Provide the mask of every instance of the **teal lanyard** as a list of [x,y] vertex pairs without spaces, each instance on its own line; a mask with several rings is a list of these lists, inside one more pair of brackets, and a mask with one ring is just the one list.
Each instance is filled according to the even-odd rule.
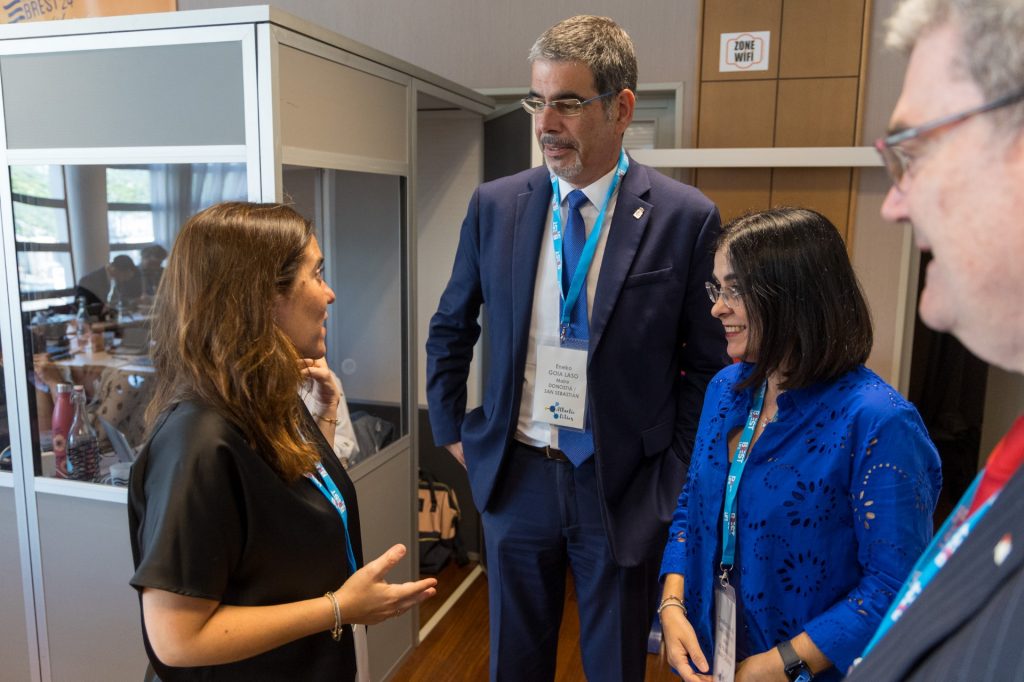
[[563,260],[563,232],[561,216],[561,199],[558,178],[552,174],[551,178],[552,190],[552,233],[556,270],[562,302],[560,321],[560,337],[564,341],[568,332],[570,315],[581,292],[594,257],[603,227],[607,208],[616,191],[620,180],[628,170],[629,162],[625,150],[621,150],[615,174],[594,226],[585,243],[579,262],[568,290],[564,290],[562,282]]
[[992,506],[998,493],[991,496],[972,514],[968,515],[971,503],[984,473],[984,468],[976,477],[970,487],[965,493],[917,562],[861,656],[866,656],[917,598],[961,545],[976,525]]
[[355,572],[358,568],[355,558],[349,530],[347,506],[339,489],[320,461],[315,462],[317,471],[322,479],[323,483],[310,473],[304,474],[327,499],[337,511],[343,523],[346,543],[347,556],[351,573]]
[[723,580],[734,564],[737,539],[738,488],[748,457],[750,446],[764,402],[767,384],[765,381],[757,391],[743,431],[728,472],[722,522],[722,548],[721,567]]

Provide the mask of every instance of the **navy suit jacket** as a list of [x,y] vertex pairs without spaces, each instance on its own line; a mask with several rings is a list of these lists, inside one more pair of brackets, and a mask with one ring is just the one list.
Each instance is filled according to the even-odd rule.
[[[603,501],[603,517],[614,557],[621,566],[636,565],[662,549],[668,524],[686,472],[707,381],[727,362],[722,327],[712,316],[704,285],[712,270],[714,244],[721,228],[717,207],[700,192],[633,161],[619,188],[590,317],[588,376],[588,407],[595,440],[597,473]],[[518,420],[538,263],[552,191],[548,170],[542,166],[481,185],[472,196],[462,228],[452,274],[431,322],[427,347],[427,394],[433,435],[438,446],[462,440],[475,506],[485,511],[501,472]],[[474,345],[480,334],[478,315],[483,305],[488,345],[482,406],[466,413],[466,381]]]
[[[998,682],[1024,679],[1024,516],[1024,472],[1022,468],[1007,484],[993,505],[953,556],[903,615],[847,679],[851,682],[920,681]],[[1000,564],[996,562],[995,547],[1003,538],[1009,539],[1011,549]]]

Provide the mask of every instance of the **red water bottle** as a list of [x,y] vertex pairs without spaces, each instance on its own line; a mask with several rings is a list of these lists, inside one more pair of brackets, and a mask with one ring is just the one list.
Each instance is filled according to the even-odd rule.
[[62,478],[66,477],[67,439],[75,411],[72,401],[73,385],[66,383],[59,383],[55,386],[54,403],[51,425],[52,441],[52,448],[55,456],[56,476]]

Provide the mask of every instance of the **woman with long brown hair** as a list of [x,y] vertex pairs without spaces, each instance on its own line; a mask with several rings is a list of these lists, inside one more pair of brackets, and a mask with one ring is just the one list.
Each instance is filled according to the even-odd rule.
[[[384,577],[406,551],[398,544],[363,568],[355,489],[331,450],[339,392],[324,362],[327,309],[336,297],[323,278],[323,259],[311,224],[287,206],[227,202],[206,209],[189,220],[176,240],[156,298],[153,331],[157,389],[147,413],[150,437],[134,466],[128,498],[135,573],[130,583],[139,590],[146,651],[160,679],[353,679],[356,671],[351,623],[372,624],[396,615],[434,594],[434,579],[391,585]],[[306,376],[315,380],[324,413],[310,416],[296,394]]]

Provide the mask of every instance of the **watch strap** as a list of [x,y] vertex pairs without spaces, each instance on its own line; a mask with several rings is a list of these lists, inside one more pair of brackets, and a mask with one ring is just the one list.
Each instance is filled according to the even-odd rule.
[[801,659],[794,649],[790,640],[782,640],[776,647],[780,654],[783,662],[785,674],[790,681],[794,681],[800,679],[810,680],[813,676],[805,661]]

